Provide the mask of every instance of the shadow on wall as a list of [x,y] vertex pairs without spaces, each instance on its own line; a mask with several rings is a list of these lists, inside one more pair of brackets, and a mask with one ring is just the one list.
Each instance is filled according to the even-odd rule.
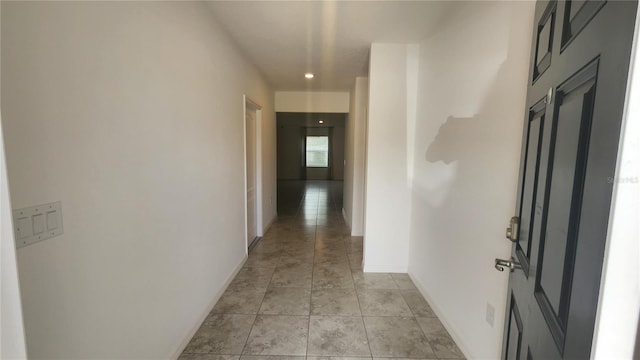
[[[510,244],[504,240],[503,229],[515,208],[530,44],[521,40],[528,34],[522,29],[526,12],[511,11],[511,5],[496,3],[490,11],[481,9],[473,29],[460,30],[454,26],[425,44],[425,51],[421,50],[421,77],[419,94],[424,102],[418,110],[412,203],[410,272],[425,291],[431,302],[470,358],[493,358],[499,356],[508,278],[496,273],[492,262],[494,257],[509,256]],[[494,307],[496,316],[492,327],[484,321],[488,304]],[[456,48],[446,44],[461,37]],[[446,56],[447,62],[432,54]],[[461,16],[455,24],[464,24]],[[483,46],[476,52],[477,41]]]
[[[460,320],[446,310],[465,308],[476,318],[483,317],[486,305],[491,304],[502,313],[507,277],[497,277],[492,265],[493,257],[508,256],[510,246],[502,238],[503,224],[514,207],[522,124],[522,118],[504,119],[502,99],[510,99],[509,89],[511,70],[502,65],[491,87],[489,95],[473,117],[463,117],[449,116],[439,128],[436,136],[423,153],[426,166],[440,172],[443,180],[439,189],[429,189],[433,197],[414,196],[413,208],[422,207],[418,213],[428,213],[429,220],[419,228],[418,233],[425,233],[425,227],[432,227],[428,232],[430,240],[425,246],[435,255],[429,255],[425,261],[431,261],[430,269],[440,269],[440,274],[433,274],[427,286],[435,294],[440,294],[437,303],[444,301],[456,304],[445,308],[446,316],[454,324],[460,324]],[[451,259],[464,264],[466,269],[473,269],[473,276],[451,269]],[[497,316],[493,330],[498,332],[503,318]]]
[[[501,152],[496,146],[501,141],[492,135],[498,136],[505,130],[498,121],[490,121],[496,116],[488,116],[495,107],[499,108],[500,104],[492,104],[491,99],[502,99],[506,97],[501,92],[500,85],[506,81],[502,64],[490,88],[491,92],[477,114],[472,117],[462,117],[450,116],[442,123],[434,140],[428,146],[424,158],[427,162],[434,163],[441,161],[446,164],[450,164],[456,161],[467,161],[475,158],[489,162],[495,162],[495,158],[490,157],[492,149]],[[477,168],[477,164],[473,164],[469,169]],[[517,119],[517,124],[521,123],[521,119]]]
[[440,127],[437,135],[428,148],[425,154],[425,160],[431,163],[435,163],[441,161],[447,165],[457,160],[468,157],[461,153],[467,151],[470,148],[463,144],[456,144],[450,146],[449,139],[453,139],[460,138],[465,131],[476,122],[475,117],[469,118],[449,116],[445,122]]
[[[449,167],[456,173],[448,178],[446,196],[437,202],[428,201],[433,222],[443,224],[451,222],[453,217],[466,225],[453,229],[439,238],[452,240],[451,244],[464,244],[469,235],[469,229],[481,237],[476,240],[495,240],[490,243],[496,243],[496,256],[500,256],[508,248],[501,242],[497,243],[507,214],[495,213],[496,205],[501,209],[512,209],[515,203],[515,196],[522,125],[522,117],[511,119],[504,119],[502,100],[514,98],[508,94],[512,71],[502,63],[492,83],[487,97],[473,117],[459,117],[451,115],[440,126],[436,135],[424,152],[424,160],[432,165],[427,166],[436,168]],[[490,259],[480,258],[474,253],[475,245],[450,250],[468,252],[473,262],[474,258],[481,267],[488,271],[492,270]],[[489,238],[494,231],[496,236]]]
[[[444,270],[451,266],[444,263],[453,258],[464,258],[470,269],[475,269],[487,279],[494,278],[491,259],[487,253],[493,254],[497,257],[508,254],[508,244],[500,239],[503,223],[514,206],[522,125],[522,118],[505,119],[502,112],[504,99],[511,99],[508,93],[512,71],[502,63],[490,87],[490,92],[473,117],[448,116],[445,122],[441,124],[435,137],[427,146],[423,158],[433,170],[438,171],[444,177],[439,189],[431,189],[430,192],[436,192],[431,199],[425,198],[425,203],[421,204],[430,215],[430,223],[438,224],[432,238],[442,240],[437,246],[439,255],[434,261],[442,264],[436,267]],[[445,284],[452,279],[444,276],[438,286],[455,298],[467,297],[478,293],[483,299],[488,287],[480,282],[471,282],[471,277],[462,275],[454,288]],[[450,290],[463,286],[466,290]],[[504,279],[488,280],[502,283]],[[484,250],[478,251],[480,243]]]

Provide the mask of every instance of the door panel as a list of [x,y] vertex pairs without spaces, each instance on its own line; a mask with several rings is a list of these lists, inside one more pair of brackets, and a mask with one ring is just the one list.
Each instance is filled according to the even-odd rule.
[[569,297],[574,268],[575,250],[579,235],[577,231],[580,218],[580,213],[583,194],[583,186],[594,101],[598,61],[594,62],[558,88],[556,94],[553,139],[552,143],[553,149],[547,175],[550,183],[545,202],[547,207],[544,230],[541,240],[538,270],[540,274],[537,279],[535,295],[560,351],[563,348],[568,314]]
[[506,359],[511,360],[515,360],[520,359],[521,350],[522,342],[522,333],[523,327],[522,322],[516,301],[512,295],[511,305],[511,309],[509,313],[508,323],[506,355]]
[[519,216],[518,235],[511,254],[522,265],[510,274],[503,345],[503,359],[586,359],[590,357],[606,237],[612,186],[608,179],[614,175],[637,2],[587,1],[539,1],[536,7],[531,52],[530,82],[527,98],[528,114],[525,119],[523,135],[519,185],[516,212]]
[[552,53],[554,32],[555,26],[557,5],[556,1],[551,1],[547,6],[537,25],[535,51],[535,61],[533,79],[534,82],[551,64],[551,59]]
[[527,125],[526,130],[525,165],[524,169],[522,188],[522,197],[519,216],[520,220],[518,239],[516,246],[516,253],[526,276],[529,272],[530,259],[533,230],[533,224],[536,220],[535,211],[536,185],[538,180],[540,147],[542,146],[542,136],[544,128],[544,124],[546,105],[545,101],[539,101],[529,112],[529,116],[530,120]]
[[564,49],[572,40],[588,23],[605,4],[607,1],[601,1],[571,0],[565,2],[565,13],[563,27],[563,31],[562,48]]

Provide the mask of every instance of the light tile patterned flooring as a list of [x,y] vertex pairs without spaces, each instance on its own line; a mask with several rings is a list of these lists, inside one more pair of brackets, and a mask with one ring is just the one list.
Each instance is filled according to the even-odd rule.
[[235,360],[242,359],[265,360],[313,360],[323,358],[365,358],[462,359],[462,354],[420,293],[406,274],[362,273],[363,246],[361,237],[351,237],[342,217],[342,182],[320,181],[299,182],[283,181],[278,184],[278,219],[250,253],[247,261],[181,355],[180,360]]

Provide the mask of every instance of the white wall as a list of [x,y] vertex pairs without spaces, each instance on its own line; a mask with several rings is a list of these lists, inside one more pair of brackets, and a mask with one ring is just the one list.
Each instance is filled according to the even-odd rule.
[[357,77],[354,83],[350,98],[350,110],[346,128],[345,159],[345,172],[343,202],[343,212],[346,222],[351,227],[351,236],[362,236],[364,233],[364,220],[365,146],[368,100],[368,78]]
[[253,81],[255,81],[254,90],[250,90],[251,93],[259,94],[259,101],[262,108],[261,124],[260,128],[261,144],[261,170],[262,192],[262,222],[263,228],[262,234],[264,234],[277,216],[277,138],[276,117],[274,107],[274,93],[264,81],[260,77],[260,75],[252,71],[251,77],[255,77]]
[[332,128],[332,163],[331,178],[334,180],[344,180],[344,170],[345,148],[345,132],[344,121],[342,126]]
[[349,113],[349,92],[322,92],[300,91],[277,91],[275,94],[275,112],[295,112],[318,113]]
[[0,277],[0,359],[26,359],[26,348],[24,334],[24,328],[17,269],[17,263],[12,220],[12,214],[8,186],[6,169],[4,139],[0,114]]
[[[409,273],[460,346],[468,358],[493,359],[500,357],[508,276],[493,269],[493,260],[497,257],[509,258],[511,245],[504,237],[504,228],[514,212],[523,121],[534,2],[468,2],[460,4],[455,12],[442,22],[438,32],[420,44],[417,108],[414,128],[411,218]],[[485,320],[487,303],[495,308],[494,326],[490,326]]]
[[304,129],[299,126],[294,126],[278,125],[277,138],[277,158],[278,180],[300,180],[304,178],[303,157],[303,151],[302,140],[304,136]]
[[640,218],[640,55],[640,8],[638,8],[633,49],[631,62],[624,120],[622,128],[620,146],[609,226],[609,231],[599,299],[596,329],[593,341],[592,359],[625,359],[638,358],[638,328],[638,322],[640,314],[640,230],[638,222]]
[[412,46],[401,44],[384,44],[376,43],[371,46],[369,74],[369,97],[366,147],[367,151],[366,169],[364,251],[364,270],[368,272],[406,272],[408,263],[410,199],[410,194],[407,178],[408,165],[407,158],[407,131],[408,67],[408,61],[412,53]]
[[[121,358],[156,359],[177,356],[246,255],[245,242],[243,160],[243,93],[262,106],[264,199],[275,197],[275,118],[272,92],[255,68],[247,62],[213,21],[208,9],[199,2],[2,2],[2,114],[12,206],[18,208],[61,200],[65,234],[18,250],[18,266],[22,293],[29,358]],[[265,225],[275,214],[275,202],[264,201]]]
[[353,163],[354,159],[354,151],[355,107],[356,91],[355,82],[350,95],[349,114],[347,115],[345,127],[345,167],[343,189],[343,205],[342,212],[344,220],[351,230],[351,233],[353,237],[353,219],[352,221],[353,213],[353,184],[354,167]]

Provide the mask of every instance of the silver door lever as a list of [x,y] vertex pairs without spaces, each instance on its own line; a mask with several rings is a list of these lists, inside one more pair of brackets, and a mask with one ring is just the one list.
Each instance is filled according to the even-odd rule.
[[499,271],[503,272],[505,267],[510,269],[510,272],[512,272],[516,269],[521,269],[521,265],[515,261],[513,257],[509,260],[500,259],[496,258],[495,261],[495,268]]

